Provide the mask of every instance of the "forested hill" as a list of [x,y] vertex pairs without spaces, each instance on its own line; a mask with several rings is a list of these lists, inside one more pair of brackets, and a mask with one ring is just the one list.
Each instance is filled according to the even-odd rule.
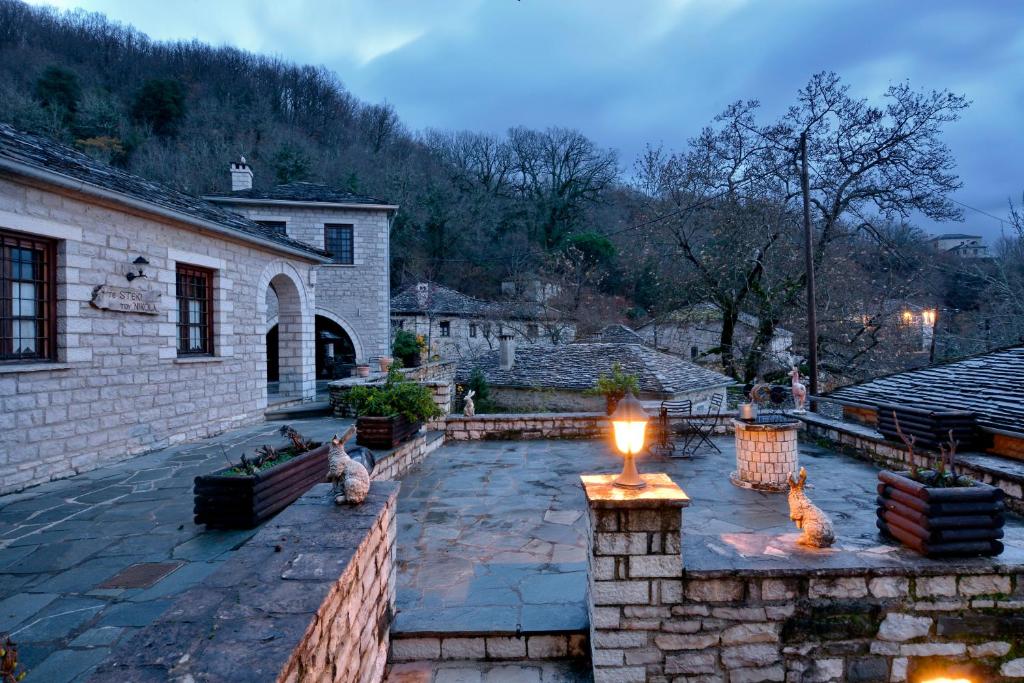
[[100,159],[193,194],[225,190],[229,181],[228,162],[242,154],[252,163],[256,186],[306,179],[382,198],[402,205],[393,233],[393,283],[427,276],[480,295],[494,296],[501,278],[556,267],[567,246],[577,242],[594,252],[603,269],[613,269],[613,249],[591,233],[595,210],[605,211],[619,188],[616,156],[570,130],[533,131],[517,129],[502,137],[443,132],[415,133],[405,127],[391,105],[364,103],[347,91],[337,75],[322,67],[300,65],[227,47],[214,47],[198,42],[156,42],[134,29],[94,13],[31,7],[15,0],[0,0],[0,119],[22,129],[45,133],[75,146]]

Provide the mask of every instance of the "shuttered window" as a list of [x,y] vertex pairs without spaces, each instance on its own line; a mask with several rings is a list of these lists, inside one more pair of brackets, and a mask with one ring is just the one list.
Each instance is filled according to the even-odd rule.
[[0,361],[54,360],[55,356],[56,315],[55,288],[55,242],[19,233],[0,231]]

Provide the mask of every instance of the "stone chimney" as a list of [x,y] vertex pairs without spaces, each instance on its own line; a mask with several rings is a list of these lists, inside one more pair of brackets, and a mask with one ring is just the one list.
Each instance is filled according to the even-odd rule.
[[515,361],[515,347],[514,338],[511,334],[505,333],[499,334],[499,365],[501,370],[505,371],[509,371],[513,368]]
[[417,306],[423,311],[427,308],[429,301],[429,283],[422,282],[417,284],[416,289]]
[[248,190],[252,189],[253,173],[248,165],[244,156],[241,156],[239,161],[230,163],[232,187],[232,192],[239,191]]

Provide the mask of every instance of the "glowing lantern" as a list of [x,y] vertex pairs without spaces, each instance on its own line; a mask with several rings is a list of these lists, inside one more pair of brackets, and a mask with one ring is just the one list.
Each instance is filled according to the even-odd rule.
[[[922,311],[922,318],[924,323],[929,326],[934,326],[936,319],[936,309],[926,309]],[[956,680],[955,678],[950,680]]]
[[624,464],[622,473],[615,479],[614,484],[621,487],[632,488],[644,488],[645,483],[637,471],[635,463],[635,455],[643,449],[646,425],[648,421],[648,416],[639,402],[630,391],[618,404],[615,411],[611,416],[616,447],[624,457]]

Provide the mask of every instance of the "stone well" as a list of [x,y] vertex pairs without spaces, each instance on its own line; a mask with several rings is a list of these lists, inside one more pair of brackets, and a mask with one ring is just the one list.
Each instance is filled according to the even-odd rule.
[[799,469],[797,436],[799,421],[793,420],[770,423],[760,423],[734,419],[736,460],[736,470],[730,476],[731,483],[741,487],[766,491],[780,492],[788,490],[787,476]]

